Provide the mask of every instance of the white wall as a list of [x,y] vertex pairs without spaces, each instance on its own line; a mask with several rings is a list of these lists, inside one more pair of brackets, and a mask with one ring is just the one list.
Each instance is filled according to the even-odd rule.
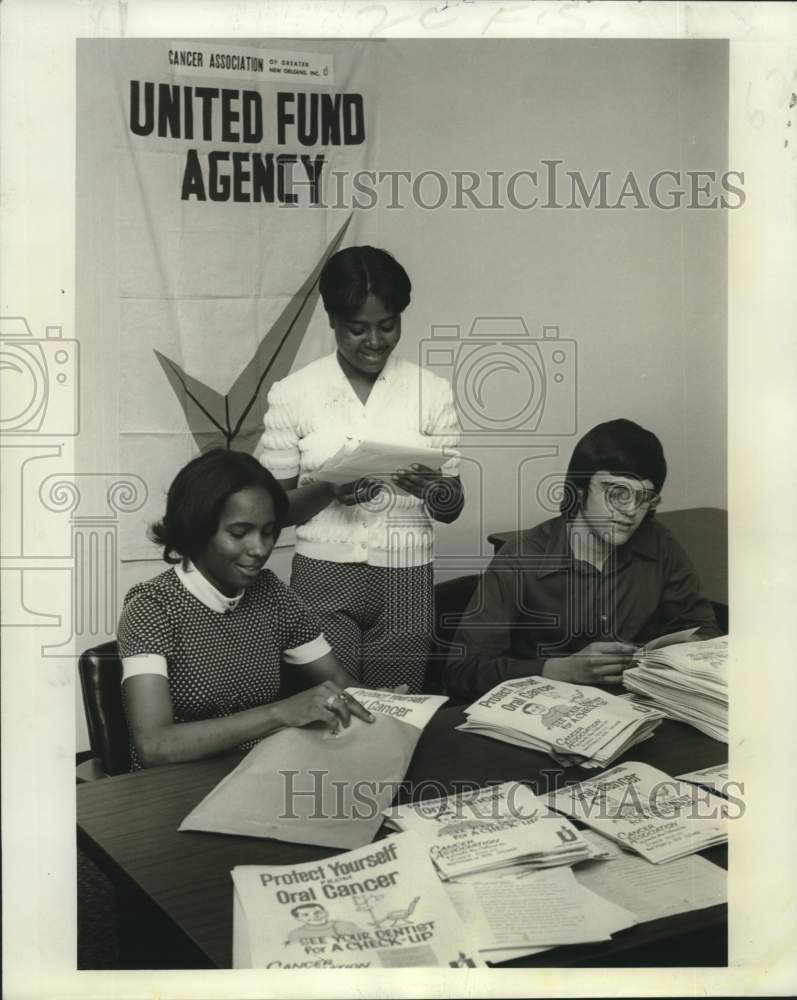
[[[457,324],[465,331],[476,316],[520,315],[536,337],[544,324],[559,326],[562,337],[576,340],[578,363],[578,433],[556,440],[542,435],[505,437],[485,448],[465,447],[468,506],[458,523],[438,530],[439,553],[451,556],[483,552],[486,532],[533,524],[547,515],[533,495],[538,477],[563,469],[576,438],[599,421],[625,415],[654,430],[662,440],[670,469],[662,509],[726,505],[726,220],[722,212],[699,210],[428,210],[411,206],[402,211],[368,212],[362,238],[391,249],[409,267],[414,284],[412,305],[405,316],[400,352],[411,358],[434,324]],[[587,182],[601,169],[622,177],[630,170],[648,180],[660,170],[727,170],[727,47],[709,42],[447,42],[424,42],[386,46],[381,114],[380,160],[394,169],[485,172],[541,168],[541,159],[562,159],[563,169],[582,170]],[[559,457],[528,462],[527,442],[559,445]]]

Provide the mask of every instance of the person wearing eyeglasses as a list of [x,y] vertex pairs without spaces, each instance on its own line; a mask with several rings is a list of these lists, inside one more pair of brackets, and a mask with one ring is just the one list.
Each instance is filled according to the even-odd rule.
[[699,627],[698,639],[721,635],[711,603],[703,596],[697,575],[686,553],[654,515],[668,470],[662,447],[656,435],[626,418],[599,424],[584,435],[574,449],[561,490],[560,515],[520,533],[504,545],[486,570],[465,612],[444,671],[447,691],[454,699],[471,700],[505,680],[535,675],[578,684],[599,685],[619,684],[639,645],[656,637],[689,627]]

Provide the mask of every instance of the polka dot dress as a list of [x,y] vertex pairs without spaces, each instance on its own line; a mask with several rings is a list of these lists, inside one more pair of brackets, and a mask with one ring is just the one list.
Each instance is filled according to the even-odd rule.
[[307,603],[318,620],[325,636],[339,660],[360,684],[370,687],[392,687],[407,683],[412,694],[422,691],[433,630],[433,564],[399,568],[374,566],[363,563],[337,563],[295,555],[292,566],[291,586]]
[[127,595],[117,631],[121,657],[150,653],[162,655],[167,661],[169,688],[176,722],[222,717],[275,700],[279,691],[282,651],[295,648],[316,639],[322,630],[299,598],[269,570],[264,570],[253,587],[247,588],[235,607],[222,613],[209,608],[185,588],[172,568],[152,580],[134,586]]

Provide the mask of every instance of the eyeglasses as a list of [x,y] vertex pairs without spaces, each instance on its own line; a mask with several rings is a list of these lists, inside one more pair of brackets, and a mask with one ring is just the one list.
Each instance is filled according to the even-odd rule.
[[642,488],[634,488],[629,485],[597,480],[597,482],[603,494],[608,505],[616,509],[631,509],[635,510],[641,508],[654,509],[659,503],[662,497],[656,491]]

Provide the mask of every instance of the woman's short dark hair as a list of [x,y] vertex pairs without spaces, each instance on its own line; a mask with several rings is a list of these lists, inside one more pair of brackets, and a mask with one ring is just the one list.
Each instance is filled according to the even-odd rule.
[[344,248],[328,259],[321,272],[319,280],[319,288],[325,310],[330,317],[348,318],[362,308],[369,294],[379,298],[391,313],[401,313],[408,306],[411,296],[411,283],[407,273],[399,262],[387,251],[366,245]]
[[[651,482],[656,492],[660,492],[666,477],[667,467],[661,443],[654,433],[627,419],[616,419],[595,426],[582,437],[575,446],[566,474],[560,509],[560,513],[571,519],[581,510],[592,476],[599,471],[605,471],[613,475],[631,477]],[[647,511],[646,520],[654,515],[654,509]]]
[[263,488],[273,499],[276,521],[274,540],[278,539],[281,527],[287,518],[288,500],[284,491],[272,474],[249,454],[217,448],[206,452],[191,461],[179,471],[168,490],[165,516],[162,520],[152,525],[149,531],[149,537],[164,548],[163,557],[166,562],[177,563],[183,557],[193,559],[204,551],[217,529],[223,507],[230,496],[248,487]]

